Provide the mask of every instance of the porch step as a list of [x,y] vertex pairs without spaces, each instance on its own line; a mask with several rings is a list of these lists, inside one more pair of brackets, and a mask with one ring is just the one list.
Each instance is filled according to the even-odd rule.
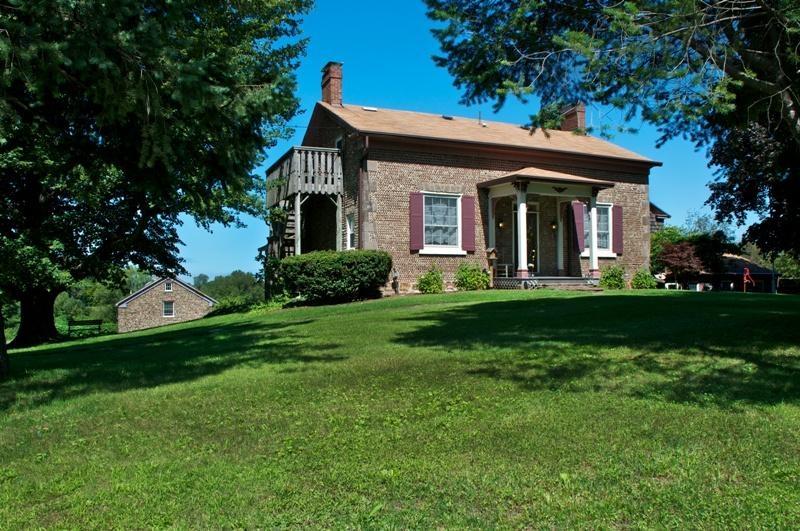
[[544,288],[577,291],[592,291],[590,292],[603,291],[597,284],[597,279],[586,277],[557,277],[536,276],[527,278],[519,277],[499,277],[494,279],[494,285],[495,289],[533,289]]

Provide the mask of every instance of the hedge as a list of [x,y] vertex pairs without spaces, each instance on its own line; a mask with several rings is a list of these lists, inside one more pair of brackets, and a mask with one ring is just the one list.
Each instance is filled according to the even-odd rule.
[[338,303],[380,297],[380,288],[387,283],[392,266],[391,256],[384,251],[364,250],[351,250],[341,252],[333,251],[321,251],[287,257],[280,261],[279,275],[285,289],[291,293],[303,297],[308,304]]

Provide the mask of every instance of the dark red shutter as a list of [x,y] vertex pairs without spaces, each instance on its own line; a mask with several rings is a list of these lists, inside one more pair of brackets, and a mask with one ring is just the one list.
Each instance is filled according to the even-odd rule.
[[424,246],[424,209],[423,194],[418,192],[411,192],[409,199],[409,221],[410,251],[420,251]]
[[470,252],[474,252],[476,248],[475,241],[475,196],[462,196],[461,202],[462,228],[462,250]]
[[584,235],[584,213],[585,205],[580,201],[575,200],[571,203],[572,208],[574,223],[575,238],[574,238],[576,250],[579,252],[583,252],[585,248]]
[[616,205],[612,207],[612,251],[617,254],[623,254],[623,210],[621,206]]

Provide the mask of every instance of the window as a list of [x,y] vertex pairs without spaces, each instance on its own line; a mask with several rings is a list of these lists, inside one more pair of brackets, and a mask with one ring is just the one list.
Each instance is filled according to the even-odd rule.
[[354,214],[348,214],[346,217],[346,228],[347,232],[346,249],[354,249],[356,245],[355,223],[355,219]]
[[424,195],[424,246],[460,248],[459,235],[459,197],[446,195]]
[[170,281],[164,283],[164,291],[167,292],[171,292],[173,291],[172,286],[172,282],[168,282]]
[[[597,210],[597,249],[603,251],[611,251],[611,205],[602,205],[598,204],[596,208]],[[586,249],[590,248],[591,236],[590,232],[591,226],[589,216],[589,208],[584,208],[584,240]]]
[[341,150],[342,150],[343,146],[343,138],[342,136],[338,136],[335,141],[335,148]]
[[163,301],[163,309],[162,313],[163,317],[174,317],[174,301]]

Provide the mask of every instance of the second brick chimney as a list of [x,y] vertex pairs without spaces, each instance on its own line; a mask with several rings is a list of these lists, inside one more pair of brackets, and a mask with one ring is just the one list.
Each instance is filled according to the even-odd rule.
[[322,92],[322,101],[334,105],[342,106],[342,63],[330,61],[326,64],[322,71],[322,80],[321,84]]
[[577,129],[582,131],[586,129],[585,116],[586,111],[585,106],[583,103],[578,102],[576,105],[562,109],[563,120],[561,126],[561,130],[568,131],[573,131]]

